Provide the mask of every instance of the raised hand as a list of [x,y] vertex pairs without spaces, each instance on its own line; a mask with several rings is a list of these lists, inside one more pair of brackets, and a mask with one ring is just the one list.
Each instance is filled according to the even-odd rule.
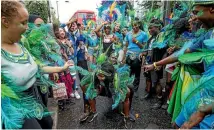
[[101,24],[105,25],[109,23],[108,21],[105,21]]
[[66,70],[71,66],[74,66],[74,62],[70,60],[69,60],[64,64],[63,69]]
[[132,42],[135,43],[137,42],[136,38],[132,38]]
[[175,46],[173,47],[171,47],[167,49],[168,54],[172,54],[174,52],[175,48]]

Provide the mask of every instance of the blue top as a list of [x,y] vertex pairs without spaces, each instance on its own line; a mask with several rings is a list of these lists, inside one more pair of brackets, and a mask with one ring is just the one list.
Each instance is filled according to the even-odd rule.
[[189,47],[191,48],[189,48],[191,52],[199,51],[201,49],[210,49],[206,47],[208,46],[204,45],[204,40],[208,39],[212,39],[210,38],[214,36],[211,35],[214,35],[214,30],[213,30],[208,32],[204,35],[203,35],[196,40],[195,43],[194,42],[192,46]]
[[[129,45],[128,46],[128,51],[137,52],[135,53],[140,53],[141,51],[141,50],[138,45],[132,42],[133,34],[133,32],[131,31],[127,33],[126,37],[126,41],[127,41]],[[148,36],[145,32],[141,31],[135,36],[136,39],[140,44],[145,43],[148,41]]]
[[98,44],[98,37],[96,35],[95,38],[93,38],[90,36],[88,36],[86,42],[87,43],[89,47],[96,47]]
[[[202,89],[193,95],[183,106],[181,111],[175,121],[178,126],[181,127],[184,122],[188,120],[193,113],[197,111],[200,103],[202,103],[209,104],[213,102],[212,99],[210,103],[210,99],[214,96],[214,90],[213,83],[210,79],[208,82],[204,82],[202,85]],[[193,129],[210,129],[214,128],[214,121],[213,123],[214,114],[212,114],[205,116],[205,117],[196,127],[195,125]],[[200,85],[195,87],[201,87],[200,84],[198,84]]]
[[85,57],[85,53],[86,53],[85,49],[80,49],[77,53],[77,61],[82,61],[86,60]]
[[[85,59],[85,51],[86,53],[85,48],[80,48],[77,52],[77,62],[80,61],[84,61]],[[76,44],[78,48],[80,42],[82,41],[85,45],[86,40],[84,36],[81,34],[77,37],[77,39]]]
[[[214,50],[213,40],[214,36],[214,30],[212,30],[208,32],[204,35],[203,35],[196,40],[194,42],[190,47],[191,48],[189,48],[191,52],[201,51],[199,50],[202,49]],[[210,67],[207,63],[206,65],[206,62],[202,61],[204,62],[204,67],[205,71]]]

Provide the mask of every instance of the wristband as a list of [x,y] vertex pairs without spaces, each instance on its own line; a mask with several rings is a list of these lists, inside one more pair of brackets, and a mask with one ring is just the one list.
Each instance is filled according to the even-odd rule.
[[140,41],[136,41],[136,44],[140,43],[138,42]]
[[157,66],[155,61],[153,64],[153,65],[155,69],[156,70],[157,70]]

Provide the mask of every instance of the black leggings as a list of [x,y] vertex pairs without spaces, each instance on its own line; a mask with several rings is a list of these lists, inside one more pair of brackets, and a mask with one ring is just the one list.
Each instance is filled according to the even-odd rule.
[[134,93],[135,92],[138,90],[140,81],[141,67],[141,61],[137,58],[133,60],[131,60],[129,56],[128,56],[126,60],[126,64],[128,64],[130,66],[131,72],[130,74],[133,75],[135,75],[135,79],[133,84],[134,86],[133,91],[134,89]]
[[34,118],[30,119],[26,119],[23,125],[22,129],[52,129],[53,123],[53,118],[52,120],[51,116],[47,116],[45,117],[44,117],[40,120]]
[[[53,124],[53,120],[50,115],[44,117],[40,120],[34,118],[30,119],[25,119],[25,121],[23,125],[23,128],[21,129],[52,129]],[[44,102],[47,107],[47,97],[48,99],[47,94],[49,93],[47,93],[43,95],[40,95],[42,94],[40,90],[36,84],[32,86],[32,87],[25,91],[23,91],[27,94],[34,96],[38,102],[39,103],[43,105],[44,107]],[[43,96],[43,99],[42,97]]]
[[[78,61],[77,65],[81,67],[86,70],[88,70],[88,68],[87,61],[85,60],[81,61]],[[79,79],[81,80],[84,76],[79,73]]]

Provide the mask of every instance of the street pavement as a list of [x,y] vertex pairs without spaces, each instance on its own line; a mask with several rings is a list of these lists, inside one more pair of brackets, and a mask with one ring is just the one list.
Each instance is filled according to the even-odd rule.
[[[119,114],[115,113],[111,118],[105,116],[105,113],[111,109],[111,100],[105,97],[98,96],[96,101],[97,111],[99,113],[98,116],[93,122],[89,123],[84,123],[80,124],[79,121],[81,114],[83,114],[83,101],[82,96],[80,100],[74,99],[72,99],[75,104],[73,104],[67,105],[68,110],[63,111],[59,111],[58,116],[58,121],[57,128],[60,129],[115,129],[124,128],[124,126],[122,122],[123,117]],[[139,98],[133,98],[133,101],[132,106],[134,110],[135,115],[138,116],[138,117],[135,122],[128,122],[128,125],[129,129],[168,129],[172,128],[170,123],[171,119],[169,115],[167,114],[166,110],[161,109],[155,110],[151,109],[152,104],[154,104],[157,100],[154,98],[146,100],[145,99],[141,100],[140,99],[145,93],[145,79],[143,75],[141,75],[141,80],[139,90]],[[164,77],[161,81],[162,85],[165,85],[165,80],[166,82],[165,76]],[[82,95],[81,90],[78,91],[81,93],[81,97]]]

